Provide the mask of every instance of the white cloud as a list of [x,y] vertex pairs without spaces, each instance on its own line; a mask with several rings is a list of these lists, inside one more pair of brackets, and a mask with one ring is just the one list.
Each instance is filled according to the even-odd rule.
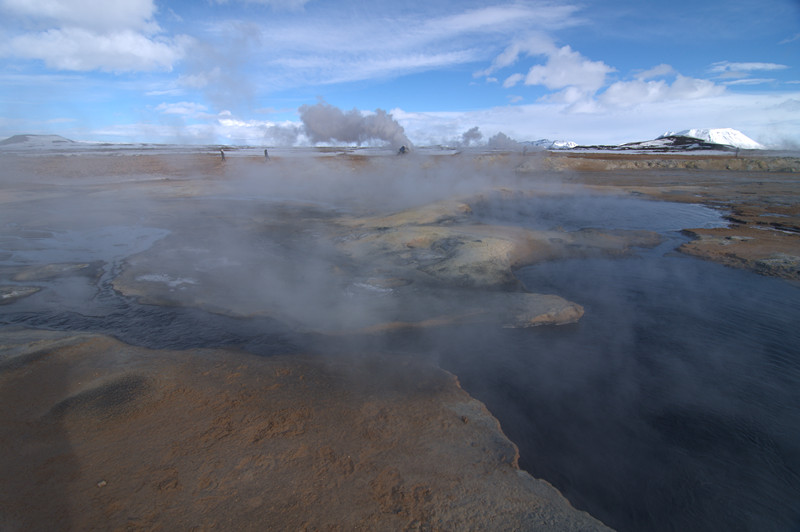
[[710,81],[678,75],[673,83],[670,87],[668,95],[670,99],[695,99],[721,95],[724,91],[724,88]]
[[225,118],[219,118],[214,126],[214,130],[217,137],[233,143],[256,145],[289,146],[308,143],[308,139],[304,135],[302,125],[291,121],[277,122],[258,120],[245,120],[229,115]]
[[606,75],[616,70],[601,61],[592,61],[586,58],[579,53],[574,51],[568,46],[564,46],[553,53],[549,54],[547,63],[543,65],[534,65],[529,71],[525,80],[525,85],[543,85],[551,90],[569,87],[576,87],[585,92],[595,92],[605,85]]
[[746,78],[744,79],[731,80],[722,82],[725,86],[742,85],[754,85],[770,83],[777,81],[773,78]]
[[774,78],[752,78],[753,72],[770,72],[788,69],[787,65],[774,63],[758,62],[740,62],[721,61],[712,64],[709,68],[709,72],[716,74],[715,79],[722,80],[722,84],[726,86],[735,86],[756,85],[774,82]]
[[672,100],[689,100],[721,95],[725,91],[724,87],[709,81],[677,75],[675,79],[671,84],[664,80],[652,81],[645,81],[640,79],[629,81],[621,81],[611,84],[599,97],[600,103],[614,107],[632,107],[640,104],[662,102]]
[[262,145],[291,145],[307,142],[301,131],[301,124],[288,121],[278,122],[242,119],[227,111],[222,111],[215,115],[209,114],[204,121],[188,124],[176,117],[172,117],[164,122],[158,123],[119,124],[94,130],[89,134],[95,138],[115,138],[120,141],[131,142],[143,141],[150,142],[154,141],[170,143],[209,144],[216,143]]
[[170,70],[175,62],[182,58],[188,41],[182,38],[171,40],[149,37],[137,32],[126,30],[112,33],[102,34],[79,28],[54,29],[39,33],[21,35],[13,38],[0,50],[5,54],[21,58],[42,60],[48,67],[60,70],[87,71],[92,70],[117,71],[144,71],[157,69]]
[[78,120],[74,118],[53,118],[47,120],[46,123],[51,124],[73,123],[77,122]]
[[154,31],[153,18],[156,8],[153,0],[117,0],[109,1],[87,0],[1,0],[0,9],[8,15],[20,17],[57,27],[74,27],[97,31],[128,30]]
[[589,102],[593,100],[593,93],[578,87],[572,86],[568,86],[562,90],[545,96],[540,99],[540,101],[547,102],[552,102],[569,104],[571,106],[568,110],[577,110],[576,106],[582,102],[585,103],[579,108],[584,112],[590,111],[593,108],[585,104]]
[[319,77],[316,83],[325,84],[338,83],[383,77],[453,65],[467,63],[476,59],[476,50],[463,50],[438,53],[426,53],[422,51],[405,55],[388,54],[384,56],[375,56],[363,58],[351,62],[348,57],[303,57],[277,60],[275,63],[286,69],[295,70],[314,71]]
[[209,116],[207,106],[193,102],[178,102],[176,103],[162,103],[155,107],[156,111],[166,114],[175,114],[190,117]]
[[548,27],[563,26],[575,10],[573,6],[565,6],[545,5],[533,6],[521,4],[509,4],[505,5],[492,6],[476,9],[453,15],[441,17],[430,21],[425,25],[434,31],[455,34],[476,31],[500,31],[507,32],[510,28],[519,27],[525,27],[532,23],[539,27]]
[[622,106],[635,105],[640,103],[660,101],[665,99],[670,87],[664,80],[654,81],[633,80],[635,81],[623,81],[617,82],[608,87],[600,97],[601,101],[606,104],[614,106]]
[[[121,0],[109,1],[87,0],[42,0],[35,2],[27,0],[0,0],[0,14],[18,23],[0,48],[0,56],[43,61],[47,67],[62,70],[87,71],[93,70],[125,71],[170,70],[176,61],[183,57],[185,48],[189,41],[188,37],[167,38],[160,35],[161,30],[153,18],[156,10],[153,0]],[[32,31],[19,33],[19,28],[37,28]]]
[[[290,11],[301,10],[310,0],[237,0],[241,2],[252,4],[259,4],[271,7],[271,8],[281,10],[288,10]],[[236,0],[213,0],[217,4],[226,4],[232,1],[238,1]]]
[[474,77],[487,76],[501,69],[512,65],[516,63],[520,56],[525,55],[542,55],[551,54],[555,52],[557,48],[549,37],[540,33],[534,33],[523,39],[514,42],[505,48],[503,52],[496,57],[488,68],[475,73]]
[[[724,92],[716,97],[646,101],[636,106],[611,107],[595,100],[582,100],[574,104],[553,101],[503,106],[463,112],[407,112],[395,107],[390,111],[415,145],[428,145],[444,143],[461,137],[464,131],[478,126],[486,139],[502,132],[516,140],[548,139],[573,141],[582,144],[614,144],[651,139],[666,131],[676,131],[698,127],[733,127],[765,145],[778,146],[797,145],[800,140],[800,118],[796,111],[800,102],[800,92],[776,94],[740,94]],[[302,123],[289,121],[279,122],[241,118],[229,112],[220,112],[199,123],[148,124],[120,126],[91,132],[97,137],[122,137],[128,139],[155,139],[168,142],[222,142],[240,144],[290,145],[309,143],[302,133]]]
[[195,74],[185,74],[179,76],[177,82],[179,86],[196,89],[202,89],[221,79],[223,75],[219,65]]
[[218,120],[219,124],[226,128],[235,129],[245,129],[260,128],[262,129],[273,124],[267,121],[249,120],[243,120],[231,117],[232,118],[221,118]]
[[708,71],[715,73],[736,72],[767,71],[781,70],[789,68],[787,65],[773,63],[757,62],[738,62],[720,61],[712,64]]
[[779,44],[783,45],[784,44],[788,44],[795,41],[800,40],[800,33],[797,33],[792,36],[787,38],[780,41]]
[[116,124],[96,129],[90,132],[93,138],[112,139],[122,142],[151,142],[155,138],[158,142],[175,143],[186,143],[190,144],[201,143],[209,144],[217,141],[215,127],[211,124],[198,124],[186,125],[142,123],[134,123],[132,124]]
[[361,80],[373,76],[388,77],[437,68],[488,60],[499,47],[507,44],[509,35],[535,32],[574,24],[575,6],[544,3],[514,2],[473,9],[450,9],[445,14],[435,2],[430,9],[404,9],[403,4],[395,8],[387,4],[368,10],[324,10],[324,17],[313,12],[299,21],[265,29],[261,36],[264,71],[271,73],[270,82],[281,88],[294,85]]
[[455,37],[446,34],[421,36],[392,26],[395,22],[384,23],[370,19],[361,24],[329,20],[321,21],[310,20],[299,26],[291,25],[263,33],[258,48],[251,49],[251,55],[260,58],[262,71],[267,77],[265,82],[273,89],[304,85],[338,83],[399,75],[472,62],[481,58],[484,52],[480,49],[453,42]]
[[659,77],[674,75],[676,73],[673,67],[667,64],[659,64],[659,65],[644,71],[637,73],[635,76],[636,79],[643,80],[651,79]]
[[[590,60],[569,46],[557,48],[546,37],[514,43],[495,59],[491,67],[480,74],[515,63],[520,55],[547,55],[546,63],[532,66],[524,78],[524,85],[540,85],[553,92],[539,98],[539,102],[564,105],[563,112],[578,114],[592,114],[603,113],[610,108],[631,107],[647,103],[681,100],[691,100],[721,95],[725,90],[725,86],[706,80],[682,76],[669,64],[659,64],[649,69],[633,73],[635,79],[614,82],[608,85],[607,77],[617,69],[601,61]],[[503,87],[508,88],[516,86],[524,77],[521,73],[513,73],[504,80]],[[748,64],[749,68],[756,68],[756,64]],[[762,69],[767,64],[757,64]]]
[[516,85],[521,81],[525,79],[524,75],[520,73],[516,73],[511,75],[504,81],[503,86],[505,88],[510,88]]

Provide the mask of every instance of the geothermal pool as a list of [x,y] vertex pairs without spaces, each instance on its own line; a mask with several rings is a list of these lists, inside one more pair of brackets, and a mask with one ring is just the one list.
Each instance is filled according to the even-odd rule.
[[[486,404],[521,451],[521,467],[555,485],[573,504],[620,530],[793,530],[800,525],[800,291],[789,283],[679,255],[674,250],[684,239],[679,229],[724,224],[719,214],[703,207],[581,192],[476,202],[472,214],[484,223],[573,231],[590,228],[658,231],[664,239],[661,245],[625,257],[558,260],[523,268],[515,273],[530,292],[558,294],[585,307],[585,316],[575,325],[508,330],[492,325],[447,326],[371,334],[327,335],[299,331],[268,317],[232,317],[191,307],[146,305],[116,292],[111,283],[126,259],[155,245],[175,228],[195,222],[221,276],[242,260],[289,249],[266,238],[239,257],[228,257],[230,233],[210,231],[223,216],[253,215],[252,208],[213,210],[214,198],[195,202],[197,219],[177,220],[160,200],[138,203],[135,209],[88,206],[92,223],[71,227],[37,225],[35,231],[18,225],[6,211],[0,247],[0,268],[86,262],[88,274],[44,277],[28,282],[42,289],[31,296],[0,307],[0,326],[98,332],[150,348],[239,347],[260,355],[311,351],[334,356],[340,352],[373,350],[428,360],[454,373],[468,392]],[[319,216],[309,228],[305,213],[281,240],[318,242]],[[163,276],[164,290],[190,289],[197,280]],[[387,287],[370,295],[386,305],[397,292]],[[294,207],[282,206],[281,216],[291,219]],[[259,198],[237,198],[242,205],[258,204]],[[88,214],[77,207],[64,219]],[[459,296],[469,301],[473,293],[466,289]],[[302,253],[289,261],[302,261]]]
[[628,259],[589,259],[561,261],[526,268],[517,273],[530,289],[559,293],[585,306],[586,315],[575,325],[495,338],[461,331],[459,346],[442,353],[442,366],[457,374],[466,390],[483,401],[500,420],[505,432],[521,449],[521,467],[554,484],[576,505],[620,530],[796,530],[800,520],[800,351],[800,301],[796,289],[781,281],[669,253],[673,240],[663,247]]

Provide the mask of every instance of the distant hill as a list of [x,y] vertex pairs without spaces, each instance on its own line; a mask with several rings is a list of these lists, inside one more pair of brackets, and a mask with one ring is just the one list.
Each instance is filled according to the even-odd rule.
[[45,135],[22,134],[12,136],[4,140],[0,141],[0,146],[12,146],[16,148],[33,147],[49,147],[76,144],[76,142],[58,135]]
[[657,139],[638,142],[627,143],[619,145],[586,145],[576,146],[573,150],[594,150],[628,152],[680,152],[705,150],[716,151],[731,151],[736,149],[726,145],[707,142],[696,138],[684,136],[662,136]]
[[578,146],[574,149],[584,149],[612,151],[680,152],[693,151],[732,151],[740,149],[764,149],[764,146],[751,139],[737,130],[729,128],[719,129],[691,129],[678,132],[668,132],[655,139],[612,146],[606,145]]
[[551,150],[559,150],[570,149],[576,147],[577,143],[571,141],[559,140],[554,141],[549,139],[540,139],[540,140],[523,143],[531,146]]
[[764,149],[765,147],[747,136],[738,130],[730,128],[704,129],[697,128],[685,130],[678,132],[668,132],[658,138],[683,136],[698,139],[710,143],[719,144],[742,149]]

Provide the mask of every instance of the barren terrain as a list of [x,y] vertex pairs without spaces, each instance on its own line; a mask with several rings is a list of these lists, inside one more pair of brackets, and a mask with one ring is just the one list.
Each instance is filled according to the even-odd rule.
[[[290,159],[266,162],[245,156],[181,155],[4,156],[0,221],[0,302],[5,310],[35,313],[114,297],[149,307],[192,308],[236,319],[271,319],[290,331],[320,338],[360,337],[458,324],[519,328],[560,326],[581,320],[584,308],[556,294],[537,294],[523,290],[513,272],[526,265],[562,258],[622,256],[661,242],[652,231],[536,229],[477,221],[472,210],[488,197],[539,197],[586,189],[674,202],[699,203],[723,211],[732,224],[726,228],[681,228],[694,239],[681,245],[680,252],[792,281],[800,280],[800,187],[797,159],[722,156],[614,155],[495,155],[459,162],[460,168],[489,177],[467,187],[457,171],[438,184],[439,169],[450,164],[445,156],[421,162],[368,161],[366,157],[337,156],[309,167]],[[390,356],[364,347],[345,354],[283,352],[277,347],[266,358],[236,349],[144,349],[100,334],[38,330],[5,324],[0,330],[1,471],[0,528],[11,530],[154,529],[599,530],[605,525],[572,507],[554,488],[518,469],[518,452],[487,408],[461,390],[456,377],[419,358]],[[423,176],[407,190],[393,182],[408,168]],[[76,248],[66,259],[47,248],[65,241]],[[392,168],[387,181],[370,181],[370,170]],[[334,177],[317,181],[322,166]]]

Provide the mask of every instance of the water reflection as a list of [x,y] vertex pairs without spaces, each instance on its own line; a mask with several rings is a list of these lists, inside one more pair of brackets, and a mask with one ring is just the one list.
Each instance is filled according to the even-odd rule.
[[557,228],[572,231],[588,228],[635,230],[647,230],[661,233],[689,228],[721,227],[726,225],[719,212],[701,205],[652,201],[631,196],[593,194],[588,192],[567,194],[550,194],[533,196],[522,194],[496,193],[487,195],[483,200],[471,204],[473,214],[478,219],[488,223],[499,223],[519,225],[534,229],[548,230]]
[[531,290],[558,293],[584,305],[587,313],[578,325],[488,338],[460,331],[459,349],[444,352],[442,364],[457,374],[467,390],[487,403],[511,439],[520,446],[522,467],[556,485],[574,504],[621,530],[796,530],[800,523],[800,335],[800,298],[797,289],[779,281],[685,257],[663,256],[660,250],[631,259],[615,260],[592,259],[556,262],[528,268],[518,274]]

